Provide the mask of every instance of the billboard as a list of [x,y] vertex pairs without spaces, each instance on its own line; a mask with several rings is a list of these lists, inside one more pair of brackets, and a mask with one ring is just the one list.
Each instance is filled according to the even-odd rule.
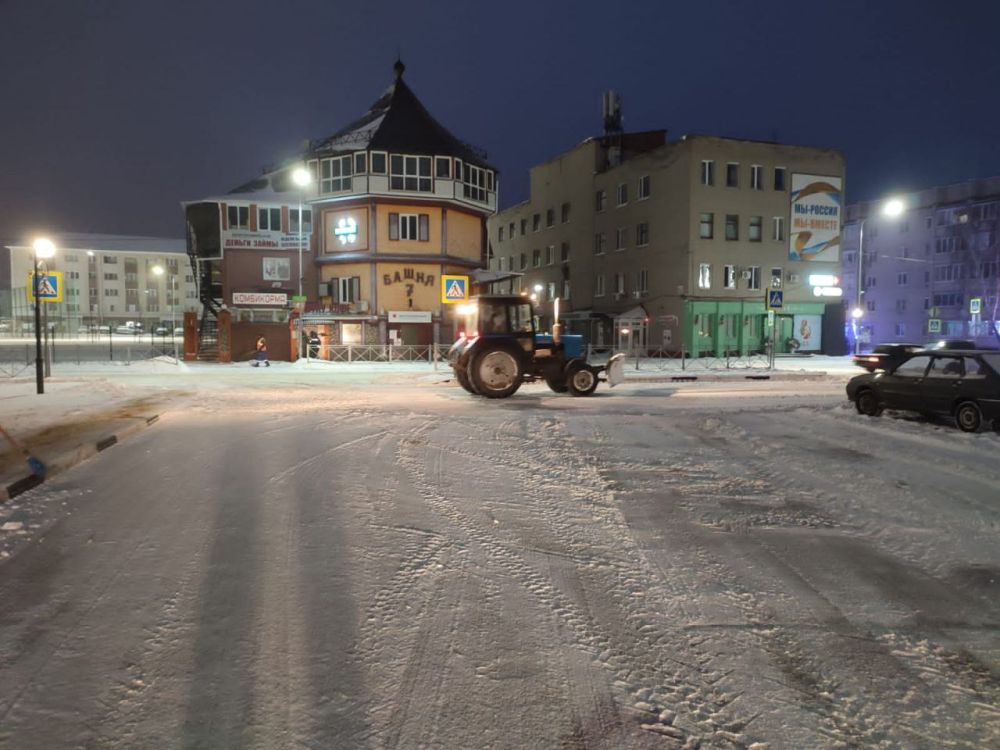
[[789,239],[789,259],[795,261],[812,260],[840,262],[842,194],[842,178],[837,177],[802,174],[793,174],[791,188],[791,209]]

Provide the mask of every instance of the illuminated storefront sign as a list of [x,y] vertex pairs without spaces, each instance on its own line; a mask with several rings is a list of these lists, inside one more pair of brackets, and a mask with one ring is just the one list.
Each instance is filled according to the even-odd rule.
[[354,244],[357,239],[357,223],[353,217],[339,218],[334,230],[334,235],[339,241],[341,245]]
[[232,292],[232,303],[235,305],[273,305],[286,306],[288,301],[287,294],[283,293],[236,292]]

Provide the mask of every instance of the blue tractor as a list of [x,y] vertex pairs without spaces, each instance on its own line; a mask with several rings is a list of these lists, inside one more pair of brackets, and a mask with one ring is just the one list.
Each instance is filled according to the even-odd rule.
[[464,317],[464,329],[448,353],[448,360],[460,385],[470,393],[490,398],[505,398],[515,393],[523,382],[542,380],[555,392],[583,396],[592,395],[601,379],[613,386],[623,381],[623,353],[612,356],[606,365],[592,365],[587,362],[582,335],[561,335],[556,299],[556,322],[551,333],[536,332],[536,320],[531,302],[523,296],[491,296],[476,296],[459,311]]

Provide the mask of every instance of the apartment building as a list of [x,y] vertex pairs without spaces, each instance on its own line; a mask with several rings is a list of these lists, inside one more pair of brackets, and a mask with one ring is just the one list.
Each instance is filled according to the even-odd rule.
[[[981,344],[996,345],[997,339],[993,332],[1000,321],[1000,176],[936,187],[895,197],[902,201],[904,209],[897,217],[886,216],[882,210],[885,200],[853,204],[847,206],[842,273],[846,305],[857,314],[848,318],[847,334],[852,346],[856,338],[861,348],[884,342],[926,343],[944,338],[972,339]],[[858,291],[859,260],[861,285]]]
[[676,353],[682,348],[692,356],[761,351],[771,334],[765,300],[767,290],[781,290],[784,304],[775,317],[777,351],[843,351],[843,307],[839,298],[841,200],[844,178],[844,157],[835,150],[707,136],[687,136],[668,143],[665,130],[624,134],[606,126],[605,136],[588,139],[575,148],[530,170],[530,199],[496,214],[489,222],[492,270],[520,272],[521,278],[495,285],[496,290],[536,295],[546,325],[551,322],[553,297],[561,297],[561,317],[571,330],[585,334],[590,343]]
[[[63,302],[45,304],[48,321],[58,331],[72,334],[101,325],[114,327],[129,321],[141,322],[147,330],[172,320],[180,327],[184,312],[200,309],[194,274],[189,262],[184,241],[179,239],[72,233],[58,233],[49,237],[57,247],[55,256],[45,261],[45,270],[61,272],[64,285]],[[14,334],[33,330],[34,304],[28,300],[29,280],[33,265],[33,252],[30,240],[12,244],[4,248],[4,264],[9,270],[9,287],[0,303],[0,317],[10,320],[9,330]]]

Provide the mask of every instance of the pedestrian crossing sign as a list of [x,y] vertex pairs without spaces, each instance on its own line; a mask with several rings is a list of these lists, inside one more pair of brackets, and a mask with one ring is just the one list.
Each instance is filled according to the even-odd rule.
[[467,301],[469,296],[469,277],[457,275],[442,275],[442,303],[461,303]]
[[[61,272],[53,271],[39,274],[38,279],[38,300],[45,302],[63,302],[63,280]],[[29,272],[27,282],[27,293],[29,302],[35,302],[35,293],[34,274]]]
[[928,333],[941,333],[941,319],[928,319]]
[[769,290],[768,295],[767,308],[772,310],[777,309],[781,309],[783,306],[783,291],[779,290]]

